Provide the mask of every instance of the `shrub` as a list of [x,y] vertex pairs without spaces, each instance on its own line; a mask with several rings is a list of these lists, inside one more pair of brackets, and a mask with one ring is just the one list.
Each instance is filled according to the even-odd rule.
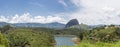
[[9,47],[9,42],[7,38],[3,35],[0,33],[0,46],[3,47]]
[[[26,47],[24,46],[29,45],[31,47],[49,47],[47,46],[51,47],[53,42],[54,42],[54,41],[53,37],[54,38],[53,36],[43,32],[36,32],[30,29],[17,29],[9,31],[7,35],[9,40],[10,40],[11,47],[19,46],[22,47]],[[50,40],[50,38],[51,38],[51,39]]]
[[99,29],[95,30],[96,29],[92,30],[90,34],[89,33],[87,38],[92,40],[95,41],[110,42],[117,42],[119,39],[118,35],[119,37],[120,35],[119,36],[120,33],[119,32],[120,30],[115,28],[106,28],[108,29],[103,29],[97,30]]

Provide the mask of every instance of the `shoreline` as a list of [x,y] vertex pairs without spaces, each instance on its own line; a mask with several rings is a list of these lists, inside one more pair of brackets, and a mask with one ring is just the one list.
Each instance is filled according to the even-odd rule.
[[76,44],[80,44],[80,41],[78,37],[74,37],[73,39],[72,37],[72,41]]
[[56,37],[63,37],[61,36],[66,37],[72,37],[70,36],[74,37],[71,39],[74,43],[75,44],[80,44],[80,41],[78,37],[75,36],[77,35],[53,35]]
[[65,36],[67,37],[71,36],[76,37],[76,35],[53,35],[55,36],[59,36],[57,37],[61,36]]

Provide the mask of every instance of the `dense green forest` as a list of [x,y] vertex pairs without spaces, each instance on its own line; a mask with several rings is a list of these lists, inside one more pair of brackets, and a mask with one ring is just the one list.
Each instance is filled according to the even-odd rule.
[[6,26],[5,26],[1,28],[0,39],[0,46],[3,47],[49,47],[47,46],[52,47],[56,44],[54,43],[56,43],[54,39],[54,35],[46,32],[44,32],[41,30],[37,31],[29,28],[15,28],[11,27],[8,25]]
[[[89,32],[85,32],[82,34],[83,38],[80,42],[81,43],[75,46],[76,47],[119,47],[120,45],[120,26],[110,25],[108,26],[104,25],[106,26],[102,26],[94,28],[93,29],[88,31]],[[81,38],[81,35],[79,35],[78,38]]]

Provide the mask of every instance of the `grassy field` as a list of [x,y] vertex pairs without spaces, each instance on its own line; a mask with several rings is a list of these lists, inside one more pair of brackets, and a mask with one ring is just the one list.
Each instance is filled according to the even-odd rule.
[[88,43],[82,42],[81,44],[74,46],[77,47],[120,47],[120,41],[116,43],[108,43],[98,42],[94,44],[87,42]]
[[4,47],[6,46],[0,45],[0,47]]
[[[97,42],[93,43],[88,41],[83,41],[79,44],[74,46],[75,47],[120,47],[120,41],[113,43],[109,43],[101,42]],[[63,47],[73,47],[71,46],[60,46]]]
[[119,42],[113,43],[108,43],[98,42],[94,44],[89,42],[83,42],[78,45],[74,46],[77,47],[120,47],[120,40]]

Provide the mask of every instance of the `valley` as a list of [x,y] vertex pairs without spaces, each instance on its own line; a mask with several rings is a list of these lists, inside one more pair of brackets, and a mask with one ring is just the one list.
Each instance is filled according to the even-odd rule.
[[[30,24],[26,23],[20,24],[15,25],[17,24],[12,25],[14,24],[4,24],[4,26],[1,26],[0,30],[1,32],[1,40],[2,38],[0,45],[1,43],[1,47],[49,47],[47,46],[52,47],[82,47],[86,46],[89,47],[89,45],[85,45],[84,43],[90,43],[90,45],[94,46],[94,44],[98,44],[101,43],[105,45],[102,46],[106,45],[104,43],[106,43],[112,45],[111,43],[116,43],[118,42],[119,44],[120,35],[119,37],[120,26],[118,25],[104,25],[96,27],[92,26],[89,26],[82,23],[81,24],[77,23],[79,24],[74,24],[74,22],[70,20],[71,21],[66,24],[67,25],[62,24],[58,23],[47,24],[48,26],[49,27],[43,26],[40,25],[42,24],[35,24],[37,23],[33,24],[35,23]],[[53,28],[54,26],[57,28]],[[62,25],[62,29],[61,26],[61,24]],[[37,25],[39,26],[34,26]],[[59,27],[60,25],[60,29]],[[50,26],[51,28],[49,28]],[[5,41],[2,41],[3,40]]]

